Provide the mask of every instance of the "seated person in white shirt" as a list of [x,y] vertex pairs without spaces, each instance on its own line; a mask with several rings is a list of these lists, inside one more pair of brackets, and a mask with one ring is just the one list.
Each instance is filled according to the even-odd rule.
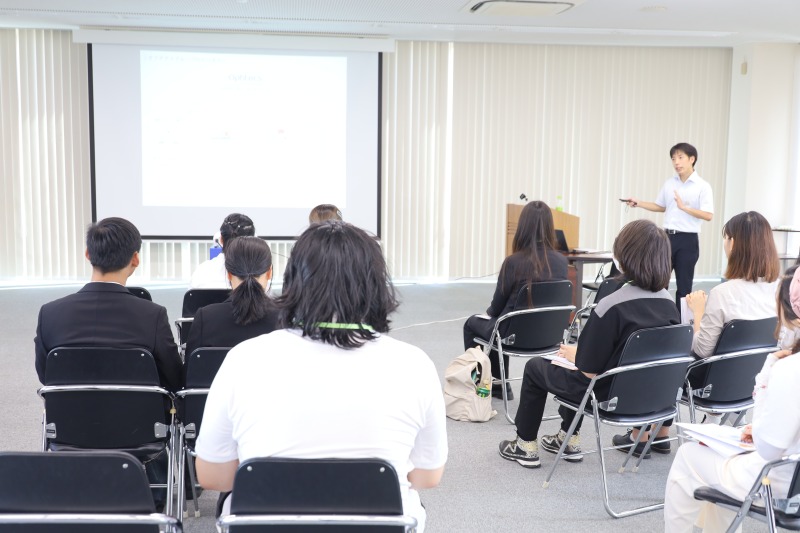
[[692,348],[694,354],[702,359],[713,355],[718,338],[726,324],[732,320],[756,320],[775,316],[775,299],[780,271],[780,263],[769,222],[759,212],[751,211],[733,216],[723,227],[723,247],[728,261],[725,275],[726,281],[711,289],[708,295],[702,290],[691,292],[686,298],[688,307],[692,310],[694,317],[694,338]]
[[[434,364],[422,350],[382,334],[389,332],[389,315],[398,305],[379,244],[363,230],[344,222],[328,221],[308,228],[297,240],[285,270],[283,292],[277,301],[284,329],[241,342],[230,351],[211,386],[196,447],[198,480],[206,489],[230,491],[239,463],[255,457],[314,458],[380,458],[389,462],[397,472],[405,513],[418,519],[418,532],[424,531],[425,513],[416,490],[436,486],[441,478],[447,457],[446,420],[442,389]],[[307,369],[302,380],[286,379],[300,368]],[[221,513],[230,512],[226,504]]]
[[[756,448],[755,452],[744,453],[728,458],[699,443],[687,443],[681,446],[669,473],[666,486],[664,517],[666,533],[692,532],[694,524],[706,531],[725,531],[736,513],[715,505],[694,499],[694,491],[701,486],[709,486],[741,500],[749,491],[764,465],[783,456],[800,452],[800,389],[797,385],[800,380],[800,342],[788,350],[780,350],[768,356],[761,371],[756,377],[753,396],[755,400],[752,423],[744,428],[742,440],[752,441]],[[800,270],[794,265],[780,281],[777,310],[781,325],[793,330],[800,329]],[[795,469],[791,463],[772,470],[769,476],[774,498],[785,498]]]
[[219,243],[224,250],[213,259],[207,260],[199,265],[192,275],[189,289],[209,289],[213,288],[230,289],[231,287],[225,267],[225,259],[224,255],[226,243],[239,236],[255,236],[255,230],[253,222],[248,216],[238,213],[234,213],[227,216],[221,225]]

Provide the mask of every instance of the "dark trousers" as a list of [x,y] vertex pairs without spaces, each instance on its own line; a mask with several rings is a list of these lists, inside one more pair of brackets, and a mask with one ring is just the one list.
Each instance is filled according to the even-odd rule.
[[675,272],[677,289],[676,292],[676,304],[680,310],[680,299],[691,292],[692,288],[695,266],[699,258],[699,239],[697,233],[678,233],[676,234],[668,234],[671,246],[671,251],[672,267]]
[[[522,439],[528,441],[537,439],[546,403],[548,392],[573,402],[580,403],[591,381],[579,371],[572,371],[551,364],[549,360],[538,358],[532,358],[526,364],[524,372],[518,409],[515,420],[518,436]],[[566,432],[577,414],[570,409],[560,406],[558,412],[562,419],[561,428]],[[582,414],[576,427],[576,432],[581,428]]]
[[[473,341],[476,337],[484,340],[489,341],[497,318],[484,319],[474,315],[465,322],[463,329],[464,345],[464,350],[478,345]],[[499,358],[496,350],[492,350],[489,355],[492,376],[497,379],[500,380]],[[504,355],[504,368],[508,378],[508,371],[509,357]]]

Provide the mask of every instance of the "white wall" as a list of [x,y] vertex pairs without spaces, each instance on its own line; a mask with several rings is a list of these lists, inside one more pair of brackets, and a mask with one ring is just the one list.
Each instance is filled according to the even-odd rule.
[[[798,140],[800,97],[800,45],[776,44],[751,44],[733,49],[732,64],[730,126],[726,188],[725,219],[743,211],[755,210],[765,215],[773,226],[800,226],[800,212],[797,208],[800,190],[797,162],[799,153]],[[786,234],[776,234],[776,242],[781,252],[786,244]],[[792,234],[789,249],[796,253],[800,238]]]

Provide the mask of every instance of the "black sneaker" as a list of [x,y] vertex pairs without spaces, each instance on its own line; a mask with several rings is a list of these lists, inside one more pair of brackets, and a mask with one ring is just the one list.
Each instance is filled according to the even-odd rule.
[[[625,435],[615,435],[612,439],[612,443],[614,446],[618,446],[617,450],[623,453],[627,454],[630,450],[631,445],[633,444],[633,440],[631,436],[633,430],[629,429]],[[637,443],[632,456],[636,457],[640,457],[647,441]],[[644,456],[645,459],[650,459],[651,454],[649,449],[648,451]]]
[[650,449],[656,453],[665,454],[671,454],[671,445],[670,441],[663,438],[656,437]]
[[[502,399],[502,384],[498,383],[492,385],[492,397]],[[514,395],[510,385],[510,383],[506,383],[507,398],[509,401],[514,400]]]
[[499,450],[500,455],[505,459],[518,462],[522,466],[526,468],[538,468],[541,466],[538,452],[538,445],[536,440],[528,442],[521,442],[518,438],[512,441],[505,440],[500,443]]
[[[562,457],[565,460],[571,462],[579,462],[583,460],[583,454],[580,445],[579,433],[575,433],[569,440],[567,445],[564,450]],[[565,430],[560,429],[557,435],[541,436],[540,443],[541,448],[554,454],[558,452],[566,436]]]

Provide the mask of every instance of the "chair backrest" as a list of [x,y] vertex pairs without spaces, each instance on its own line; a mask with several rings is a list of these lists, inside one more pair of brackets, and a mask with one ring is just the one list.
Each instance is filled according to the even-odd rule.
[[560,280],[556,281],[536,282],[526,284],[519,289],[515,306],[515,310],[519,310],[540,307],[546,307],[564,305],[570,305],[572,302],[572,283],[567,280]]
[[208,393],[184,394],[186,390],[208,389],[211,385],[230,348],[196,348],[186,359],[186,381],[185,390],[180,393],[181,399],[181,420],[185,427],[194,424],[193,430],[187,433],[187,438],[191,440],[199,434],[204,410]]
[[777,324],[777,316],[756,320],[733,320],[727,323],[719,337],[713,355],[720,355],[745,350],[776,346],[776,340],[774,335]]
[[[118,452],[34,452],[0,452],[0,532],[69,532],[98,532],[111,531],[122,533],[159,532],[158,523],[166,524],[177,521],[162,515],[156,515],[152,496],[142,464],[129,454]],[[74,515],[106,515],[101,516],[78,517]]]
[[[563,340],[564,329],[568,327],[571,311],[563,311],[556,312],[537,313],[516,315],[503,320],[498,328],[501,338],[510,340],[506,344],[520,350],[536,350],[552,346],[559,343]],[[519,289],[516,302],[515,311],[572,305],[572,284],[568,280],[528,283]]]
[[[158,375],[152,355],[146,350],[85,347],[58,347],[48,354],[45,385],[40,392],[45,404],[47,448],[72,447],[98,449],[130,449],[152,443],[164,442],[168,437],[167,429],[171,423],[168,419],[169,393],[159,387]],[[123,390],[131,385],[144,390]]]
[[137,287],[127,286],[128,291],[134,295],[145,300],[152,301],[152,297],[148,290],[142,287]]
[[148,350],[137,348],[83,347],[56,347],[48,353],[45,371],[45,385],[98,384],[159,385],[159,378],[152,354]]
[[224,302],[229,296],[232,290],[228,289],[190,289],[185,293],[183,301],[181,317],[186,318],[194,317],[198,309],[207,305]]
[[235,476],[231,506],[231,513],[236,515],[269,514],[357,514],[383,516],[404,514],[397,473],[390,464],[379,459],[312,459],[258,458],[249,460],[240,465]]
[[625,344],[619,363],[620,367],[684,357],[684,362],[624,372],[611,376],[607,394],[597,400],[608,400],[616,398],[615,414],[640,414],[659,411],[677,403],[678,393],[683,384],[686,370],[692,359],[690,357],[693,330],[691,326],[681,324],[639,330],[630,335]]
[[776,342],[774,333],[778,318],[772,317],[758,320],[733,320],[726,324],[719,338],[713,355],[722,355],[745,351],[752,352],[736,357],[710,362],[702,361],[693,366],[687,377],[692,389],[705,389],[702,398],[708,402],[720,402],[739,401],[751,397],[755,377],[761,369],[768,353],[776,350]]
[[517,314],[506,319],[500,319],[498,326],[498,331],[503,342],[504,350],[507,348],[513,351],[539,351],[556,347],[563,342],[565,329],[569,328],[571,314],[574,310],[574,305],[554,307],[536,308],[521,311]]
[[186,367],[186,389],[195,388],[209,388],[231,347],[202,347],[194,350],[186,359],[185,365]]
[[620,288],[624,283],[624,282],[615,278],[605,278],[599,286],[596,294],[594,300],[595,304],[599,303],[602,299],[611,294]]

